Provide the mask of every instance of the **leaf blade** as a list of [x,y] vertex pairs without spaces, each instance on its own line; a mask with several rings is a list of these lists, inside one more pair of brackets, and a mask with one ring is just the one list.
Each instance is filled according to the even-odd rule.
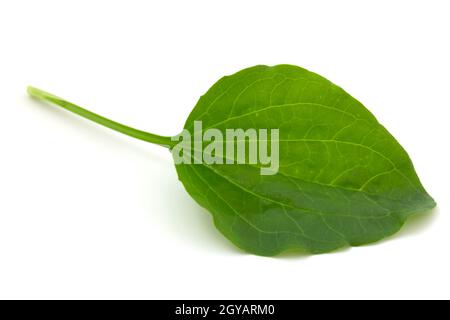
[[194,199],[213,214],[215,224],[220,231],[237,246],[252,253],[263,255],[275,255],[281,252],[294,249],[314,253],[328,252],[344,246],[353,246],[377,241],[398,231],[409,215],[432,208],[436,205],[420,183],[409,157],[402,147],[363,105],[340,88],[320,76],[298,67],[286,65],[279,65],[274,67],[258,66],[242,70],[234,75],[222,78],[202,97],[186,121],[185,128],[192,131],[194,121],[201,120],[206,128],[217,128],[223,132],[228,128],[280,128],[280,171],[274,176],[259,176],[259,166],[243,165],[194,165],[180,164],[176,166],[179,178]]

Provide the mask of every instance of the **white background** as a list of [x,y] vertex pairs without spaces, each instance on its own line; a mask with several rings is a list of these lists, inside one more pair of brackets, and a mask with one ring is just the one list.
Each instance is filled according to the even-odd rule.
[[[0,2],[0,298],[290,298],[450,298],[450,230],[449,171],[450,9],[449,1],[210,1],[15,1]],[[210,216],[189,197],[178,180],[169,152],[165,149],[126,137],[51,106],[29,99],[24,92],[29,84],[57,94],[94,111],[132,126],[162,135],[177,135],[198,98],[220,77],[257,64],[275,65],[280,63],[299,65],[322,75],[341,86],[367,106],[409,152],[424,185],[438,203],[438,208],[430,215],[412,221],[396,236],[376,244],[318,256],[265,258],[247,254],[235,248],[214,228]]]

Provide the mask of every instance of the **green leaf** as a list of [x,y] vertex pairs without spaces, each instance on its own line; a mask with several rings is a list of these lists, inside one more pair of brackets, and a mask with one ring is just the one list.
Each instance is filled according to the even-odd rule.
[[433,199],[424,190],[414,170],[411,160],[401,146],[364,106],[339,87],[320,76],[299,67],[288,65],[279,65],[274,67],[258,66],[246,69],[218,81],[198,102],[185,124],[185,129],[193,131],[193,121],[202,120],[204,129],[217,128],[223,132],[228,128],[279,128],[280,142],[280,167],[277,175],[261,176],[259,166],[244,164],[180,164],[175,167],[179,177],[189,194],[202,206],[211,212],[216,226],[235,245],[254,254],[271,256],[287,250],[297,250],[310,253],[323,253],[347,246],[356,246],[380,240],[398,231],[410,215],[435,207]]
[[[226,129],[279,129],[279,171],[273,175],[261,175],[262,164],[176,164],[178,177],[194,200],[211,212],[216,226],[232,243],[246,251],[260,255],[271,256],[290,250],[312,253],[323,253],[347,246],[356,246],[380,240],[398,231],[409,216],[433,208],[435,203],[422,186],[416,174],[411,161],[404,149],[364,106],[339,87],[320,76],[298,67],[289,65],[279,65],[274,67],[258,66],[246,69],[218,81],[198,102],[186,122],[185,129],[194,134],[194,121],[202,121],[203,129],[214,128],[224,133]],[[28,93],[34,97],[52,102],[74,113],[117,131],[139,139],[171,148],[175,146],[174,137],[166,137],[138,130],[108,119],[44,91],[29,86]]]

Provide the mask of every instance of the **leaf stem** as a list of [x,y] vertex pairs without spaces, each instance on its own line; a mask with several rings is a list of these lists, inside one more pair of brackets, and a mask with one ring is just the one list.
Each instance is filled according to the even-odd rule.
[[114,130],[135,138],[155,144],[169,148],[173,147],[175,142],[171,140],[171,137],[163,136],[158,135],[135,129],[111,120],[92,112],[65,100],[52,94],[31,86],[26,89],[29,95],[35,98],[51,102],[67,110],[87,119]]

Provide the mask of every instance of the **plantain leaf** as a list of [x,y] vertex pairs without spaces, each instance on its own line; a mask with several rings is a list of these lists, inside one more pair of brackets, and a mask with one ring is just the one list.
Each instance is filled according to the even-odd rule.
[[260,66],[252,67],[221,79],[200,99],[185,123],[185,130],[194,131],[194,121],[202,121],[204,129],[216,128],[223,132],[227,129],[279,128],[279,171],[274,175],[260,175],[261,164],[177,164],[176,168],[179,178],[190,195],[202,206],[212,213],[216,227],[237,246],[254,254],[270,256],[289,250],[297,250],[310,253],[323,253],[347,246],[356,246],[376,241],[393,234],[399,230],[410,215],[435,207],[435,203],[422,186],[406,152],[394,138],[363,105],[339,87],[322,77],[299,67],[288,65],[279,65],[274,67]]
[[[409,157],[403,148],[363,105],[337,86],[320,76],[298,67],[289,65],[279,65],[274,67],[258,66],[246,69],[220,80],[200,99],[188,118],[183,133],[193,134],[188,136],[165,137],[132,128],[106,118],[40,89],[29,87],[28,92],[33,97],[51,102],[92,121],[138,139],[168,147],[172,150],[179,178],[190,195],[202,206],[211,212],[216,226],[235,245],[254,254],[270,256],[289,250],[311,253],[323,253],[347,246],[356,246],[380,240],[398,231],[409,216],[433,208],[435,203],[420,183]],[[251,142],[266,142],[272,154],[277,150],[277,168],[267,171],[267,163],[261,159],[257,161],[240,161],[239,153],[223,153],[220,148],[203,148],[203,130],[214,129],[225,140],[215,140],[221,147],[231,141],[226,132],[238,129],[244,130],[278,129],[277,135],[243,138],[249,149]],[[203,161],[206,157],[222,160],[214,162]],[[273,147],[274,140],[279,143],[278,148]],[[250,155],[245,155],[244,160],[250,160]],[[179,158],[189,160],[180,163]]]

